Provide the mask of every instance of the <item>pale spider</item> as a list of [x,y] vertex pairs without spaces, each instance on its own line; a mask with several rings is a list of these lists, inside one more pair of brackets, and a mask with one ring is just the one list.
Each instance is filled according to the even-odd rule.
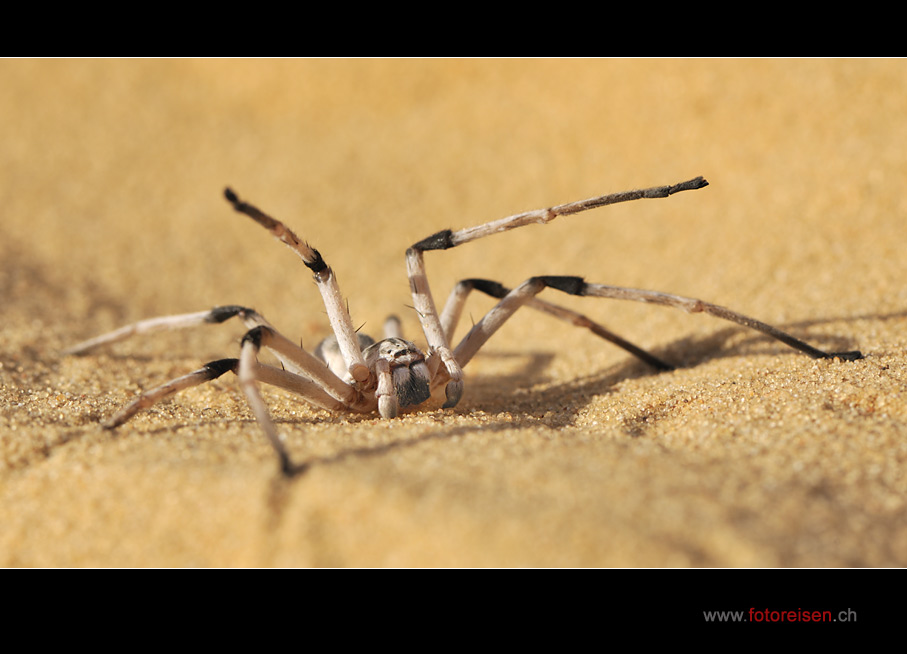
[[[532,223],[546,223],[558,217],[616,203],[645,198],[665,198],[679,192],[704,188],[709,182],[700,177],[682,183],[611,194],[516,215],[458,231],[442,230],[414,244],[405,253],[412,298],[428,347],[426,353],[402,337],[399,320],[388,318],[383,341],[357,333],[332,271],[318,251],[302,241],[282,223],[243,201],[228,187],[224,194],[235,210],[251,218],[296,252],[311,271],[323,298],[333,334],[318,345],[312,354],[286,338],[255,310],[239,306],[220,306],[207,311],[143,320],[68,348],[67,354],[80,354],[138,333],[189,327],[239,317],[248,329],[241,342],[240,357],[209,362],[200,369],[142,393],[103,424],[113,429],[167,396],[234,371],[256,419],[278,455],[283,473],[291,476],[295,470],[257,387],[259,382],[290,390],[317,407],[366,413],[377,411],[382,418],[395,418],[401,409],[412,409],[428,400],[434,388],[445,385],[446,409],[459,403],[464,386],[462,369],[493,334],[520,306],[528,306],[577,326],[584,327],[660,370],[672,370],[673,366],[616,335],[584,315],[535,297],[547,287],[569,294],[628,300],[665,305],[691,312],[702,312],[760,331],[814,358],[861,359],[860,351],[826,353],[770,325],[719,306],[696,299],[659,292],[588,283],[576,276],[540,276],[531,278],[511,290],[494,281],[467,278],[456,285],[439,315],[432,297],[423,260],[424,251],[448,249],[487,236]],[[454,349],[449,345],[469,292],[476,289],[500,301],[476,323]],[[258,362],[259,348],[266,347],[283,365],[279,368]]]

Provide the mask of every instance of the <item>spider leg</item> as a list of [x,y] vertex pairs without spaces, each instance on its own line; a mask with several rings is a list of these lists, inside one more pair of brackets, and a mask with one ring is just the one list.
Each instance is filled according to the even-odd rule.
[[673,185],[661,186],[615,193],[538,210],[526,212],[457,231],[443,230],[413,245],[414,249],[423,250],[449,249],[468,242],[530,224],[545,224],[562,215],[569,215],[613,204],[641,199],[665,198],[683,191],[701,189],[709,184],[702,176],[690,180]]
[[[674,366],[668,364],[649,352],[626,340],[582,314],[535,297],[529,297],[525,304],[529,307],[550,315],[578,327],[585,327],[600,337],[614,344],[659,370],[673,370]],[[499,299],[505,298],[511,290],[496,282],[482,279],[467,279],[459,281],[452,291],[441,315],[441,323],[447,337],[451,342],[467,297],[473,289]],[[465,365],[464,361],[460,361],[461,365]]]
[[240,386],[255,417],[257,422],[268,439],[278,456],[282,473],[289,477],[293,475],[295,471],[289,455],[280,438],[275,425],[271,418],[266,405],[260,393],[257,382],[260,378],[260,365],[257,358],[261,345],[261,331],[256,328],[247,333],[243,339],[237,374]]
[[448,339],[442,327],[427,280],[422,249],[414,246],[407,250],[406,257],[409,278],[414,303],[422,328],[430,349],[429,356],[430,361],[429,368],[433,377],[439,384],[441,380],[446,380],[446,400],[443,407],[448,408],[455,406],[459,401],[463,392],[463,376],[462,367],[451,350]]
[[271,327],[262,325],[249,331],[244,338],[244,342],[251,340],[258,348],[265,347],[270,351],[292,372],[310,379],[317,384],[330,396],[350,410],[361,412],[373,411],[376,407],[375,400],[360,390],[341,379],[328,368],[324,362],[291,341]]
[[[229,358],[209,362],[199,369],[144,392],[122,407],[118,412],[102,423],[105,428],[114,429],[132,419],[136,414],[181,391],[218,378],[228,371],[238,372],[239,359]],[[312,404],[321,408],[334,411],[346,408],[344,404],[327,393],[315,382],[285,370],[260,363],[257,377],[259,381],[293,392]]]
[[[122,340],[132,335],[193,327],[202,324],[221,323],[233,317],[239,317],[250,330],[260,329],[263,343],[297,379],[301,376],[314,381],[318,389],[310,391],[308,385],[304,384],[295,391],[306,397],[324,397],[314,402],[320,406],[335,409],[345,407],[358,411],[370,409],[371,403],[360,393],[331,372],[322,360],[315,357],[283,336],[262,316],[252,309],[236,305],[218,306],[208,311],[153,318],[134,323],[78,344],[63,352],[67,354],[82,354],[101,346]],[[138,411],[175,392],[217,377],[205,378],[206,367],[148,392],[149,397],[141,401],[149,404],[138,404],[118,424],[122,424]],[[276,373],[264,372],[271,377],[262,380],[294,391],[293,382]]]
[[618,287],[600,284],[588,284],[577,277],[578,282],[575,287],[571,285],[569,292],[577,291],[573,294],[658,304],[681,309],[689,313],[703,312],[714,317],[726,320],[761,332],[813,358],[837,358],[850,361],[863,359],[861,351],[827,352],[814,347],[771,325],[723,307],[697,299],[662,292]]
[[115,330],[84,341],[64,350],[63,355],[77,355],[84,354],[101,346],[120,341],[137,334],[143,334],[161,331],[181,329],[207,324],[219,324],[237,315],[249,329],[259,325],[269,325],[268,321],[252,309],[236,305],[228,305],[213,308],[207,311],[151,318],[121,327]]
[[[359,407],[349,406],[322,387],[323,380],[315,381],[286,370],[260,363],[257,357],[260,349],[266,341],[269,349],[285,354],[294,347],[266,326],[251,329],[243,338],[240,359],[230,358],[209,362],[199,369],[144,392],[128,403],[102,425],[108,429],[115,429],[134,417],[137,413],[181,391],[216,379],[230,370],[237,374],[240,386],[256,419],[278,456],[282,472],[289,476],[296,471],[271,419],[265,403],[258,389],[258,383],[264,383],[290,391],[316,406],[333,411],[350,408],[368,411],[374,409],[374,402]],[[318,362],[328,375],[332,375],[322,363]],[[292,352],[293,359],[300,359],[297,352]],[[334,377],[350,391],[356,392]]]
[[447,378],[445,407],[455,406],[462,395],[463,388],[462,360],[451,351],[448,335],[445,331],[433,300],[427,278],[423,255],[425,251],[449,249],[474,240],[534,223],[545,224],[559,216],[572,214],[612,204],[641,199],[664,198],[683,191],[701,189],[709,184],[702,176],[678,184],[614,193],[575,202],[523,213],[457,231],[442,230],[412,245],[406,252],[407,267],[414,304],[433,356],[437,356],[444,370],[439,370],[437,380]]
[[266,410],[263,400],[254,383],[256,379],[297,393],[312,404],[331,410],[344,407],[341,403],[329,396],[312,382],[282,370],[254,362],[255,367],[249,363],[243,364],[243,357],[255,357],[247,352],[245,347],[240,359],[224,359],[210,362],[198,370],[146,391],[127,404],[102,425],[107,429],[115,429],[131,419],[139,412],[178,392],[217,378],[230,370],[240,376],[240,385],[259,423],[279,457],[282,472],[289,476],[295,470]]
[[318,251],[299,239],[294,233],[281,222],[269,216],[256,207],[240,200],[233,190],[226,188],[224,194],[235,210],[251,218],[270,231],[272,235],[292,249],[312,272],[317,286],[322,296],[330,323],[347,366],[350,380],[361,383],[369,382],[370,373],[362,356],[357,335],[333,271],[326,263]]
[[384,338],[403,338],[403,333],[401,323],[399,319],[396,315],[391,315],[387,317],[383,326]]
[[149,408],[164,399],[178,392],[201,384],[216,379],[228,371],[236,372],[238,368],[238,359],[222,359],[207,363],[201,368],[188,374],[169,381],[159,386],[144,392],[131,401],[110,418],[102,423],[105,428],[112,429],[120,426],[135,416],[139,411]]
[[510,292],[476,324],[457,346],[454,353],[461,366],[465,365],[494,333],[516,310],[532,301],[539,292],[548,287],[573,295],[620,299],[664,305],[685,310],[690,313],[701,312],[760,331],[813,358],[837,358],[845,360],[856,360],[864,357],[859,351],[827,352],[820,350],[771,325],[711,303],[696,299],[660,292],[587,283],[581,277],[559,276],[543,276],[531,278]]

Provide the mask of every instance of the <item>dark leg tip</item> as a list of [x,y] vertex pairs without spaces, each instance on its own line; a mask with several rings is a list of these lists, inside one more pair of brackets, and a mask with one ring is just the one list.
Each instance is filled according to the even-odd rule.
[[587,286],[583,278],[575,276],[539,276],[531,279],[540,281],[547,286],[568,294],[581,296],[585,294]]
[[294,464],[286,454],[281,454],[280,459],[280,470],[283,477],[287,479],[292,479],[307,472],[309,464],[305,463],[301,464]]
[[476,290],[495,298],[502,299],[511,291],[499,283],[494,281],[483,279],[464,279],[459,284],[465,284]]

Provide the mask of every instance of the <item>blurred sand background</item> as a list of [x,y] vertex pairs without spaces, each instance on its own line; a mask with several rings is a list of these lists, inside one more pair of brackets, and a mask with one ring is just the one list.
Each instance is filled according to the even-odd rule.
[[[902,566],[907,564],[907,334],[907,228],[907,62],[899,60],[540,60],[254,60],[0,60],[0,566]],[[516,315],[469,366],[465,396],[455,411],[431,406],[395,421],[317,411],[277,390],[263,391],[295,462],[310,464],[304,475],[285,481],[231,374],[151,409],[113,434],[97,425],[130,397],[212,359],[236,355],[243,330],[238,323],[139,338],[81,357],[60,357],[66,345],[138,319],[232,304],[254,306],[289,336],[313,347],[329,330],[317,290],[298,258],[224,203],[224,185],[284,221],[320,250],[337,274],[356,323],[375,333],[387,313],[399,313],[412,340],[424,343],[410,305],[403,255],[406,246],[434,232],[613,191],[677,182],[701,174],[711,186],[664,200],[629,203],[529,227],[426,257],[437,302],[463,277],[486,277],[512,286],[535,274],[561,274],[700,297],[772,322],[826,350],[862,349],[862,362],[815,361],[754,332],[715,319],[657,307],[545,293],[682,367],[660,375],[594,336],[530,311]],[[467,308],[466,324],[493,305],[477,295]]]

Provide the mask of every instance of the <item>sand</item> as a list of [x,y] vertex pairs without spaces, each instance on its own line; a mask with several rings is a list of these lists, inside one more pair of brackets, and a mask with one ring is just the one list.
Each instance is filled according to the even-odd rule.
[[[907,62],[899,60],[495,61],[0,60],[0,299],[0,565],[8,567],[510,566],[637,567],[895,567],[907,564],[906,256]],[[679,367],[661,374],[590,333],[526,309],[512,318],[467,367],[466,393],[457,408],[443,411],[440,400],[393,421],[314,409],[281,390],[262,390],[287,447],[306,472],[285,480],[231,373],[155,406],[113,433],[98,424],[136,394],[220,357],[236,356],[244,328],[234,323],[137,338],[79,357],[60,355],[68,345],[132,321],[230,304],[253,306],[291,338],[311,348],[330,331],[316,287],[299,259],[223,201],[225,185],[283,220],[318,249],[336,272],[357,326],[377,333],[386,314],[398,313],[410,338],[424,344],[409,294],[403,256],[406,247],[432,233],[613,191],[677,182],[700,175],[710,180],[706,189],[564,217],[425,257],[439,303],[459,279],[479,276],[513,286],[537,274],[580,275],[593,282],[660,290],[701,298],[771,322],[823,349],[864,351],[863,361],[814,360],[762,335],[724,321],[661,307],[544,292],[544,297],[584,313]],[[459,336],[494,303],[471,297]]]

